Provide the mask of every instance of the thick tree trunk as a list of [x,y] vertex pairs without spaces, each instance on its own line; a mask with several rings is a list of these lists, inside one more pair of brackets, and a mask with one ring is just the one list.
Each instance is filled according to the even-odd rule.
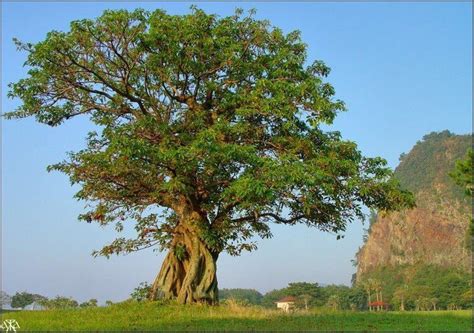
[[160,271],[153,284],[150,299],[154,300],[159,299],[176,299],[180,304],[193,303],[198,303],[217,304],[218,300],[218,290],[216,272],[216,262],[218,257],[218,253],[213,253],[199,237],[199,236],[189,224],[181,223],[178,227],[172,243],[172,247],[168,253],[163,263]]

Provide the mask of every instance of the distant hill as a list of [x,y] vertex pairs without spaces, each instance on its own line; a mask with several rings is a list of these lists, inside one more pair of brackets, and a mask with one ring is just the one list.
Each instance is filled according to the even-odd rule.
[[448,175],[453,170],[456,160],[463,158],[472,143],[472,135],[456,135],[446,131],[438,133],[434,132],[424,136],[411,150],[408,154],[402,154],[399,165],[394,172],[404,187],[415,193],[417,208],[388,214],[380,213],[372,217],[365,242],[356,255],[357,269],[356,281],[360,281],[374,272],[389,268],[404,268],[416,275],[417,267],[433,265],[442,269],[451,268],[466,272],[471,269],[471,238],[468,231],[471,214],[471,204],[461,188],[456,185]]

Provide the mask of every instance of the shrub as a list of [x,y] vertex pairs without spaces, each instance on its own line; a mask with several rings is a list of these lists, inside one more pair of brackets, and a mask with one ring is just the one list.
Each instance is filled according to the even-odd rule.
[[139,302],[147,300],[149,295],[151,291],[151,285],[150,285],[146,282],[141,282],[138,287],[137,286],[131,294],[131,298]]

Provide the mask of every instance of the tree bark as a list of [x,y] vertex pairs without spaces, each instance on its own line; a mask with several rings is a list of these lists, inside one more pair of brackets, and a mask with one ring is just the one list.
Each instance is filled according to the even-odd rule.
[[176,228],[170,251],[169,251],[153,284],[150,295],[150,299],[154,300],[159,299],[174,299],[182,304],[197,303],[218,304],[218,286],[216,273],[217,269],[216,265],[218,254],[210,250],[203,240],[201,240],[195,224],[196,218],[183,220]]

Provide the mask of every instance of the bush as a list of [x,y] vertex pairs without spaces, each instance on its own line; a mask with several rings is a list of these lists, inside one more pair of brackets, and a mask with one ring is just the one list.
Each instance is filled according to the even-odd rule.
[[247,301],[248,303],[256,305],[261,303],[263,296],[261,293],[256,290],[252,289],[244,289],[236,288],[234,289],[225,289],[219,290],[219,298],[222,302],[228,299],[240,300],[243,301]]
[[97,299],[90,299],[89,301],[81,303],[80,306],[82,308],[92,307],[96,307],[98,306],[98,302]]
[[40,304],[44,306],[48,309],[67,309],[76,308],[79,306],[78,302],[70,297],[66,297],[58,296],[56,298],[48,300],[44,300],[40,301]]
[[150,295],[151,289],[151,285],[150,285],[146,282],[141,282],[138,287],[137,286],[131,294],[131,297],[132,299],[140,302],[143,301],[147,300],[149,295]]
[[226,298],[222,303],[222,304],[231,308],[246,307],[251,305],[250,302],[244,299]]
[[11,299],[11,307],[16,308],[23,308],[28,305],[36,301],[37,302],[41,302],[45,300],[47,300],[47,298],[41,295],[36,294],[32,294],[25,291],[25,292],[18,293],[18,291]]

